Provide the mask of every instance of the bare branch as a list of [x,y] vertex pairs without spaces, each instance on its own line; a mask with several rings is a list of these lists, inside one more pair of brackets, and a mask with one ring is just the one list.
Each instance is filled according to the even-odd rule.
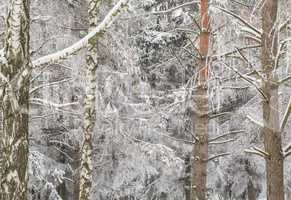
[[120,0],[111,10],[100,24],[87,35],[85,37],[74,44],[62,50],[57,52],[37,59],[32,62],[33,67],[37,67],[42,65],[49,64],[62,59],[66,59],[67,57],[72,55],[76,53],[80,50],[86,47],[87,44],[90,39],[98,36],[99,37],[103,35],[104,33],[119,16],[123,10],[124,10],[127,5],[129,0]]
[[288,104],[285,112],[280,125],[280,130],[283,131],[285,127],[288,120],[289,116],[291,112],[291,98],[290,96],[289,102]]

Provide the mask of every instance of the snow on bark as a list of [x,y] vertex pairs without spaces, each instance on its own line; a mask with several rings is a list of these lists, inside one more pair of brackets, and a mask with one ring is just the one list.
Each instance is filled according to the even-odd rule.
[[1,97],[3,117],[3,133],[1,137],[1,150],[2,154],[1,173],[0,200],[23,200],[27,199],[27,183],[28,141],[28,113],[23,113],[15,107],[20,107],[28,111],[28,97],[29,87],[28,74],[21,78],[21,81],[18,80],[19,74],[29,67],[29,0],[10,0],[8,9],[4,55],[6,62],[2,65],[0,69],[2,77],[2,81],[6,82]]
[[[86,81],[87,79],[86,88],[85,104],[84,123],[84,127],[83,134],[84,138],[82,147],[81,152],[81,158],[80,181],[80,187],[79,200],[89,200],[92,183],[92,168],[93,170],[92,162],[93,134],[96,118],[96,84],[97,86],[96,77],[96,71],[98,64],[98,48],[97,41],[98,37],[96,36],[88,41],[86,64]],[[89,12],[88,10],[90,27],[89,28],[90,31],[94,30],[97,24],[101,0],[90,0],[89,3]]]

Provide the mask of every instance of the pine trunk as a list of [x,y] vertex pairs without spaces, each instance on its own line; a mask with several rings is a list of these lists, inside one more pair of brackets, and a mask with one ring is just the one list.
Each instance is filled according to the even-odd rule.
[[[80,181],[80,187],[79,200],[89,200],[92,183],[92,168],[93,170],[92,162],[93,134],[96,118],[96,104],[95,106],[96,98],[95,94],[96,90],[96,71],[98,64],[98,59],[97,61],[98,54],[97,41],[94,37],[88,42],[86,63],[87,65],[86,80],[87,84],[86,89],[84,123],[84,138],[83,145],[81,151],[81,158]],[[99,11],[101,0],[90,0],[89,3],[89,21],[90,25],[89,32],[97,26]]]
[[278,92],[278,76],[274,68],[275,66],[275,59],[278,49],[278,35],[276,27],[278,0],[265,0],[262,12],[262,25],[263,29],[262,40],[262,65],[265,78],[262,89],[267,98],[263,103],[263,114],[264,126],[263,130],[265,151],[270,155],[266,160],[267,195],[267,200],[284,200],[284,185],[283,164],[284,158],[282,152],[282,148],[281,133],[279,125],[279,108],[278,101],[279,97]]
[[28,179],[27,175],[28,153],[28,124],[29,78],[29,73],[22,73],[28,70],[29,66],[29,0],[10,0],[8,10],[6,30],[5,48],[4,49],[7,62],[1,66],[0,70],[2,75],[1,80],[4,85],[1,89],[1,104],[3,116],[3,132],[1,138],[1,154],[2,159],[1,164],[1,175],[0,179],[1,183],[0,200],[23,200],[27,199],[27,187]]
[[199,68],[199,80],[196,95],[195,93],[195,98],[197,106],[197,114],[194,122],[195,126],[195,134],[198,139],[194,147],[193,152],[194,157],[193,162],[192,170],[191,191],[191,200],[206,200],[207,186],[206,188],[207,174],[208,145],[208,128],[209,118],[208,114],[209,110],[208,105],[208,85],[207,87],[209,64],[207,58],[208,54],[210,34],[209,18],[208,13],[208,0],[201,0],[201,26],[200,45],[199,49],[201,57]]

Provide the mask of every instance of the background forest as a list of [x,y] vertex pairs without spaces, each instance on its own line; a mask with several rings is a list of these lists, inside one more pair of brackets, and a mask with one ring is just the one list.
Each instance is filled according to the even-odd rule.
[[291,200],[291,138],[291,119],[288,120],[291,108],[291,0],[204,0],[198,1],[174,0],[0,0],[0,79],[1,119],[0,172],[1,176],[0,200],[164,200]]

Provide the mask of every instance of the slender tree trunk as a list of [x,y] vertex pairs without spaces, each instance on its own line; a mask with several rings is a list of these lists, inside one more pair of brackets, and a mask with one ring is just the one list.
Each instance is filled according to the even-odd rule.
[[266,160],[267,193],[267,200],[284,200],[284,186],[283,163],[284,160],[282,150],[281,132],[280,129],[279,124],[278,95],[278,76],[274,70],[275,64],[275,59],[278,49],[278,34],[276,26],[278,2],[277,0],[265,0],[262,12],[262,25],[263,29],[262,40],[262,54],[261,61],[264,74],[266,78],[263,83],[262,89],[268,99],[263,102],[263,114],[264,126],[263,130],[265,151],[270,155]]
[[1,136],[1,153],[3,159],[1,165],[1,180],[0,200],[23,200],[27,199],[27,185],[28,179],[27,174],[28,152],[28,112],[29,82],[29,77],[28,73],[20,75],[23,70],[27,70],[29,66],[29,0],[10,0],[9,3],[6,31],[5,49],[5,57],[8,62],[0,67],[1,74],[1,82],[6,84],[1,89],[1,103],[3,115],[3,132]]
[[[97,42],[96,38],[91,38],[88,44],[86,63],[87,64],[86,81],[87,81],[85,103],[85,108],[84,131],[84,140],[83,145],[81,151],[81,159],[80,182],[80,187],[79,200],[88,200],[90,196],[90,192],[92,184],[92,150],[93,134],[96,118],[96,105],[95,107],[96,97],[95,93],[96,91],[96,71],[98,64],[97,57],[98,53]],[[89,21],[90,25],[89,32],[97,26],[99,11],[101,0],[89,0]]]
[[198,139],[194,147],[193,152],[194,157],[192,169],[191,190],[191,200],[206,200],[206,194],[207,190],[206,186],[207,174],[208,145],[208,128],[209,118],[208,114],[209,110],[208,105],[208,85],[207,87],[208,76],[209,64],[207,60],[210,38],[210,28],[208,12],[208,0],[201,0],[201,24],[200,45],[199,49],[201,57],[199,69],[199,79],[197,91],[195,96],[197,105],[197,114],[194,122],[195,126],[195,134]]

